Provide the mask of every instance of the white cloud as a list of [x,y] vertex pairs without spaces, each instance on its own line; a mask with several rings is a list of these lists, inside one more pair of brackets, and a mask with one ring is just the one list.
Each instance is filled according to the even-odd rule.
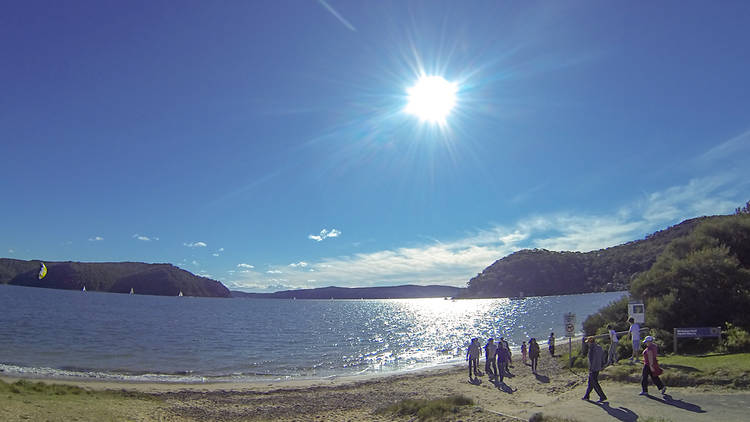
[[278,270],[269,270],[267,271],[266,272],[266,273],[271,274],[282,274],[282,271]]
[[[626,205],[601,213],[560,212],[530,216],[506,225],[495,225],[468,233],[462,237],[451,240],[433,240],[420,245],[319,259],[317,262],[294,263],[286,266],[285,279],[270,278],[267,274],[280,274],[278,270],[243,275],[236,283],[243,288],[269,291],[290,289],[319,287],[331,285],[346,286],[363,286],[409,284],[435,284],[465,286],[467,281],[495,261],[525,247],[585,252],[613,246],[637,239],[687,219],[705,215],[728,214],[747,201],[750,184],[745,171],[738,171],[747,155],[737,152],[750,150],[750,131],[715,147],[699,158],[701,167],[711,170],[703,174],[695,170],[692,177],[681,183],[650,192]],[[341,235],[338,230],[324,230],[318,235],[308,235],[310,239],[318,241]],[[315,280],[309,278],[314,268]],[[722,164],[734,159],[734,163]]]
[[219,257],[221,255],[218,253],[213,253],[212,255],[215,257]]
[[132,237],[138,240],[145,241],[157,241],[160,239],[157,237],[151,237],[143,235],[135,234]]
[[12,254],[15,253],[14,249],[8,249],[8,253]]
[[293,263],[289,264],[289,266],[295,268],[299,268],[297,267],[303,268],[308,266],[308,263],[303,261],[299,261],[301,262]]
[[207,245],[205,242],[199,241],[197,242],[183,243],[184,246],[192,248],[203,247],[207,247]]
[[237,268],[250,268],[248,269],[256,268],[252,265],[244,263],[241,263],[237,265]]
[[192,265],[197,266],[201,265],[195,260],[194,260],[190,263],[192,263]]
[[99,241],[103,241],[104,239],[104,238],[99,236],[95,236],[88,239],[88,240],[92,242]]
[[329,231],[326,229],[322,229],[319,234],[320,235],[314,235],[312,234],[308,235],[308,239],[314,240],[319,242],[327,238],[335,238],[340,236],[342,232],[334,228]]
[[219,252],[223,252],[225,250],[223,247],[221,248],[218,249]]

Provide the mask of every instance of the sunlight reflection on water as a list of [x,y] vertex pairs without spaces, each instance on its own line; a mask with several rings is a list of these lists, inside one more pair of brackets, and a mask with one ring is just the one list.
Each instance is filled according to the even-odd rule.
[[229,379],[312,377],[410,369],[463,360],[469,338],[505,337],[514,349],[530,336],[537,336],[542,344],[552,330],[561,338],[563,334],[563,313],[577,312],[579,329],[584,318],[625,293],[603,293],[567,296],[534,297],[519,301],[504,299],[450,300],[438,299],[352,300],[276,300],[181,298],[91,293],[1,286],[0,305],[5,311],[0,314],[0,371],[40,370],[55,372],[65,368],[77,374],[109,374],[114,377],[175,377]]

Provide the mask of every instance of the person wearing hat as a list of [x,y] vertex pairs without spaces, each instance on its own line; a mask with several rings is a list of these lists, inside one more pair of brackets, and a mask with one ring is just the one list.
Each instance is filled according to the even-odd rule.
[[658,350],[653,337],[649,335],[644,340],[644,349],[643,353],[644,363],[641,382],[642,388],[640,395],[648,395],[648,377],[650,376],[654,384],[655,384],[662,394],[666,394],[666,387],[660,379],[659,376],[663,371],[658,364],[657,358]]
[[599,396],[598,402],[604,402],[608,400],[598,381],[598,375],[602,368],[603,354],[603,349],[595,342],[595,338],[592,336],[587,338],[588,349],[589,370],[588,385],[582,400],[590,400],[590,394],[593,388]]

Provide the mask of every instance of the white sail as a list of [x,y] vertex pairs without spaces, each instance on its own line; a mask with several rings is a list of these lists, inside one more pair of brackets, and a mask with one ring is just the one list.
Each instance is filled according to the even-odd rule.
[[44,278],[47,274],[47,268],[43,262],[41,264],[40,270],[38,275],[38,279],[40,280]]

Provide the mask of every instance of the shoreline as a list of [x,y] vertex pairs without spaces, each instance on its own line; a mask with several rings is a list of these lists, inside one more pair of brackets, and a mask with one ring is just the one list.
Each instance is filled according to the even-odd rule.
[[455,372],[461,369],[465,364],[455,362],[426,367],[376,373],[348,375],[338,375],[316,378],[278,379],[231,381],[197,382],[128,380],[62,377],[26,376],[19,374],[12,374],[0,373],[0,381],[11,383],[21,380],[80,387],[95,391],[112,390],[122,390],[142,392],[213,391],[269,391],[277,389],[301,389],[319,387],[337,387],[404,377],[417,376],[432,376]]
[[[572,371],[561,367],[558,359],[542,353],[537,374],[532,374],[529,366],[516,359],[503,382],[493,383],[484,375],[469,381],[466,363],[447,365],[402,373],[371,376],[337,377],[332,379],[200,384],[131,383],[90,380],[22,379],[36,383],[68,385],[84,389],[60,393],[56,387],[41,388],[27,384],[16,388],[8,384],[6,394],[0,394],[0,420],[14,421],[33,420],[124,420],[185,422],[210,420],[279,421],[321,420],[340,422],[364,420],[377,422],[414,420],[413,416],[382,412],[384,408],[407,399],[430,400],[462,395],[472,400],[474,405],[462,406],[443,420],[483,422],[527,420],[538,413],[574,421],[591,420],[635,420],[639,417],[697,422],[710,415],[713,420],[740,420],[746,415],[746,404],[750,399],[750,391],[729,389],[717,386],[685,387],[669,387],[671,397],[652,391],[655,396],[639,397],[640,383],[620,382],[603,378],[602,385],[611,403],[599,404],[580,400],[586,387],[587,371],[579,369]],[[14,383],[18,378],[0,375],[0,380]],[[620,360],[621,367],[630,365]],[[485,367],[481,359],[480,370]]]

